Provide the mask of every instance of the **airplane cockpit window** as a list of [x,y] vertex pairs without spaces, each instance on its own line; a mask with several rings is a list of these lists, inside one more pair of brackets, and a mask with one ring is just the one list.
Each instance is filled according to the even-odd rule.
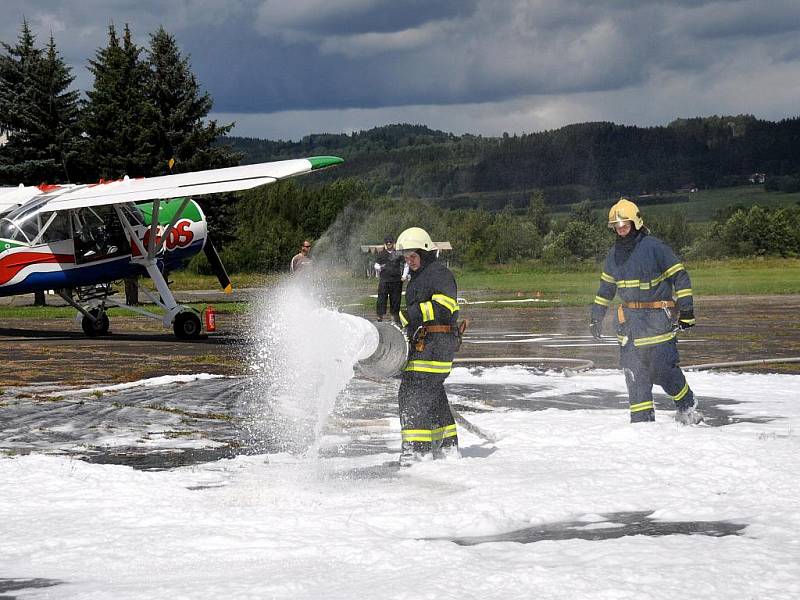
[[18,241],[27,243],[31,243],[38,236],[41,222],[35,212],[49,200],[46,198],[32,200],[8,213],[2,221],[9,222],[10,226],[2,228],[4,237]]
[[0,208],[0,217],[3,217],[8,215],[11,211],[15,210],[18,206],[19,205],[13,205],[13,204],[5,208]]
[[29,219],[35,212],[49,201],[48,197],[34,199],[11,211],[11,212],[5,216],[10,220],[20,223]]
[[132,204],[125,204],[120,207],[127,218],[131,225],[135,227],[135,226],[144,224],[144,217],[142,212],[136,205],[131,203]]
[[38,237],[40,226],[38,215],[24,220],[18,219],[16,222],[17,226],[24,232],[28,240],[33,241]]
[[44,230],[40,232],[40,241],[45,242],[55,242],[69,239],[72,237],[70,228],[69,215],[68,211],[59,211],[54,213],[41,213],[38,217]]
[[30,239],[26,236],[24,231],[18,227],[16,223],[10,219],[4,218],[0,223],[0,237],[24,243],[30,243]]
[[72,227],[74,235],[76,262],[81,263],[119,255],[130,251],[130,246],[117,216],[111,206],[101,206],[93,208],[87,207],[71,211]]

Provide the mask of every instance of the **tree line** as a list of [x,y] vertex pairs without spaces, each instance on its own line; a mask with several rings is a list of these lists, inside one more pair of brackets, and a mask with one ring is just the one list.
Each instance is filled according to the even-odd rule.
[[[373,195],[363,181],[350,177],[317,187],[303,186],[295,179],[245,192],[234,219],[234,241],[223,252],[223,260],[232,271],[286,271],[292,255],[296,253],[298,240],[310,239],[315,241],[313,254],[360,274],[370,258],[361,252],[361,246],[380,244],[386,234],[397,234],[407,227],[422,226],[437,240],[452,242],[453,250],[447,257],[454,266],[479,269],[498,264],[545,267],[558,269],[589,268],[601,261],[615,240],[615,234],[606,224],[606,209],[598,210],[589,199],[575,204],[566,217],[553,215],[541,191],[532,193],[524,210],[446,209],[422,199],[401,199]],[[664,240],[688,260],[759,256],[800,257],[800,207],[774,208],[734,206],[718,213],[713,221],[690,226],[685,212],[675,211],[652,219],[643,209],[645,224],[651,233]],[[211,273],[203,258],[199,256],[193,266],[197,271]]]
[[[678,119],[665,126],[641,127],[602,122],[576,124],[542,132],[496,138],[468,135],[457,136],[418,125],[394,125],[346,134],[320,134],[307,136],[297,142],[259,140],[233,137],[228,140],[252,162],[312,152],[341,155],[347,162],[334,176],[359,177],[374,194],[435,199],[446,208],[476,207],[481,195],[542,190],[549,204],[571,204],[586,198],[598,201],[618,195],[634,195],[687,188],[716,188],[745,183],[752,173],[764,173],[770,179],[788,177],[800,181],[800,117],[773,122],[746,115]],[[503,210],[506,201],[498,194],[492,205],[483,205],[490,210]],[[517,196],[522,207],[524,195]]]

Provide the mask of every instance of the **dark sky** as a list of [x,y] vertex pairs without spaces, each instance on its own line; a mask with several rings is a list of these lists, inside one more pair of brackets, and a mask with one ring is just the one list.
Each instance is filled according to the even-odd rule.
[[297,139],[309,133],[351,131],[394,122],[422,123],[441,130],[495,135],[538,131],[580,121],[603,120],[642,125],[664,124],[678,117],[747,113],[770,119],[797,116],[800,96],[800,1],[792,0],[276,0],[3,0],[0,10],[0,41],[15,42],[22,17],[27,18],[42,44],[52,32],[64,58],[74,67],[77,87],[84,89],[92,84],[86,62],[106,41],[109,22],[121,29],[127,22],[140,45],[160,25],[175,36],[203,87],[215,98],[214,117],[237,124],[236,135]]

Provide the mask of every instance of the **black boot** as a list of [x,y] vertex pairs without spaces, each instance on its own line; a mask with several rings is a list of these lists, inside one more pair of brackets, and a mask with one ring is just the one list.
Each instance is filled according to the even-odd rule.
[[654,409],[651,409],[640,411],[630,413],[630,423],[655,422],[655,414]]

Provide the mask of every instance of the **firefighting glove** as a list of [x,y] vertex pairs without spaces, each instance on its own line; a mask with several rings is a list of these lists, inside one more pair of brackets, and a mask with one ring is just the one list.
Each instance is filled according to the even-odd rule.
[[589,325],[589,329],[592,336],[596,339],[601,339],[601,325],[597,320],[592,320]]
[[695,319],[694,315],[693,310],[681,310],[679,316],[678,324],[677,324],[679,331],[684,331],[689,329],[695,325]]

